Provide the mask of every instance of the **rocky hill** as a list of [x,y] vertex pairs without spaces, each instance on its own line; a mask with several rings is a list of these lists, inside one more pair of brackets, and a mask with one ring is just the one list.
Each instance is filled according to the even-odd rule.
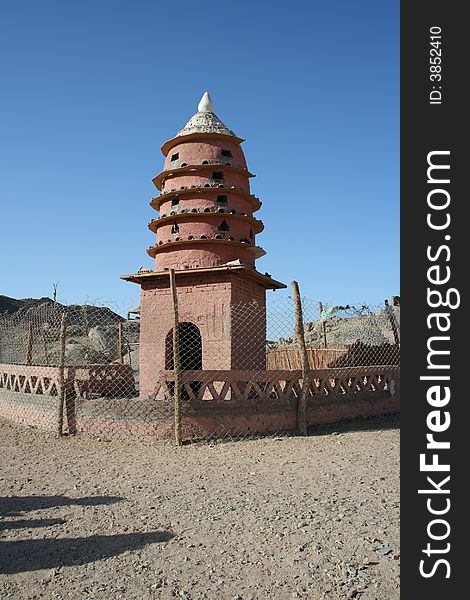
[[0,295],[0,315],[12,314],[22,309],[34,307],[44,303],[50,302],[50,303],[54,302],[49,298],[45,297],[38,299],[29,298],[27,299],[17,299],[2,295]]
[[110,363],[119,359],[119,341],[118,324],[122,323],[122,353],[127,355],[127,344],[137,342],[139,337],[138,326],[128,322],[121,316],[107,307],[87,305],[63,305],[48,298],[34,299],[16,299],[0,295],[0,362],[19,364],[55,365],[58,361],[59,353],[59,338],[62,319],[65,314],[67,324],[66,347],[66,364]]

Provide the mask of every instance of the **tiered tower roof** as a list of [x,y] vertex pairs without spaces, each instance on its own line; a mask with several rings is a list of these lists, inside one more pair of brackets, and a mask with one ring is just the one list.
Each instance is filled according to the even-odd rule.
[[[176,271],[185,271],[232,268],[249,270],[263,281],[263,287],[284,287],[284,285],[258,273],[255,268],[255,260],[266,253],[257,245],[254,237],[264,229],[263,223],[252,215],[261,207],[261,202],[251,193],[249,179],[254,176],[248,171],[244,155],[240,145],[244,140],[236,136],[217,116],[210,94],[205,91],[198,105],[198,111],[174,137],[163,144],[162,151],[165,157],[164,169],[152,180],[161,194],[151,200],[151,206],[161,213],[149,222],[149,228],[156,236],[156,243],[148,249],[148,254],[155,259],[155,271],[147,272],[146,278],[152,273],[156,275],[172,268]],[[138,275],[124,277],[134,281],[143,279]]]

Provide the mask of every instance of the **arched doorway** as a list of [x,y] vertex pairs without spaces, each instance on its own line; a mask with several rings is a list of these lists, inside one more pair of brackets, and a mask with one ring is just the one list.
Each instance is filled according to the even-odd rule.
[[[181,370],[202,370],[202,338],[198,327],[192,323],[188,322],[179,323],[179,338],[180,360],[180,366]],[[173,328],[168,333],[165,340],[165,370],[174,370],[173,339]],[[200,386],[200,382],[191,382],[190,386],[194,394],[198,393]],[[183,387],[182,392],[182,400],[190,400],[187,391]],[[173,396],[174,385],[172,385],[170,389]]]

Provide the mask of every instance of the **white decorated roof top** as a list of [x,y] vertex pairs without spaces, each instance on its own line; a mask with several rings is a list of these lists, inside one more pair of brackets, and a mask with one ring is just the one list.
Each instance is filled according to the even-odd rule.
[[228,129],[216,115],[215,115],[213,102],[207,90],[203,95],[198,105],[198,112],[192,116],[183,129],[177,132],[176,137],[197,133],[214,133],[235,136],[234,132]]

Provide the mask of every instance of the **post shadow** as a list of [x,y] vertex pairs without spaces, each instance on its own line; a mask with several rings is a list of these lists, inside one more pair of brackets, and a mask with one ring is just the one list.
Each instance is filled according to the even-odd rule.
[[63,519],[57,518],[53,518],[51,519],[24,519],[13,521],[6,521],[0,522],[0,531],[3,530],[21,529],[22,528],[28,529],[42,527],[49,527],[51,526],[64,524],[67,522]]
[[10,574],[77,565],[81,565],[105,558],[118,555],[126,551],[137,549],[149,544],[166,542],[173,538],[175,534],[171,530],[162,531],[109,535],[98,535],[78,538],[16,540],[4,542],[0,541],[0,574]]

